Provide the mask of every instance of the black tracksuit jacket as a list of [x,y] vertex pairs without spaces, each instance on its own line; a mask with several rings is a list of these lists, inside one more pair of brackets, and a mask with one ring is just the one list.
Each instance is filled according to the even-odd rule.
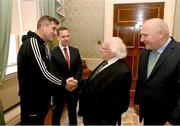
[[36,33],[29,31],[27,34],[22,37],[22,44],[19,51],[18,56],[17,62],[18,66],[18,71],[19,89],[19,93],[21,100],[22,105],[24,102],[26,108],[25,109],[29,108],[36,109],[40,109],[42,104],[43,105],[49,103],[51,90],[52,86],[54,89],[54,86],[58,88],[64,88],[65,83],[66,81],[61,77],[57,75],[55,76],[52,69],[52,65],[46,54],[45,48],[45,44],[46,44]]

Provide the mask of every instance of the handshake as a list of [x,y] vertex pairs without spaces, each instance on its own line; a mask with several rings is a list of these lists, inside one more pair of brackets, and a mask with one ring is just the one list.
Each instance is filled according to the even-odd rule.
[[78,85],[77,86],[78,82],[78,81],[72,77],[69,77],[66,81],[65,89],[68,91],[72,92],[72,91],[76,89]]

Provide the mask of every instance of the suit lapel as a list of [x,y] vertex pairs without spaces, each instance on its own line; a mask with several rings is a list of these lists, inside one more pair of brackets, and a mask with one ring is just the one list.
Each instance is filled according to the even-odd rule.
[[72,50],[74,49],[69,46],[69,50],[70,60],[70,68],[71,68],[73,61],[73,53],[71,52],[75,52]]
[[147,71],[148,65],[148,61],[150,50],[146,50],[144,53],[143,57],[142,55],[142,60],[140,65],[142,66],[140,66],[143,72],[142,74],[145,75],[144,78],[145,76],[144,80],[147,80]]
[[147,72],[148,66],[148,62],[150,51],[149,49],[146,53],[145,60],[144,66],[145,64],[144,70],[145,70],[144,74],[147,80]]

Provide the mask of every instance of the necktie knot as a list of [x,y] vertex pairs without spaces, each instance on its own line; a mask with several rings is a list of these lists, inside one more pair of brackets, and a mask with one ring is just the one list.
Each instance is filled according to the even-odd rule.
[[151,54],[155,57],[157,57],[159,53],[158,51],[152,51]]
[[67,48],[65,46],[64,51],[67,51]]

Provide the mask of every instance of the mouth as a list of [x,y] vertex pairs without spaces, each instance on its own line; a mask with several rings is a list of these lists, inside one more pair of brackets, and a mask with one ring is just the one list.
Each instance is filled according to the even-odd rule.
[[148,44],[146,42],[142,42],[140,43],[144,46]]

